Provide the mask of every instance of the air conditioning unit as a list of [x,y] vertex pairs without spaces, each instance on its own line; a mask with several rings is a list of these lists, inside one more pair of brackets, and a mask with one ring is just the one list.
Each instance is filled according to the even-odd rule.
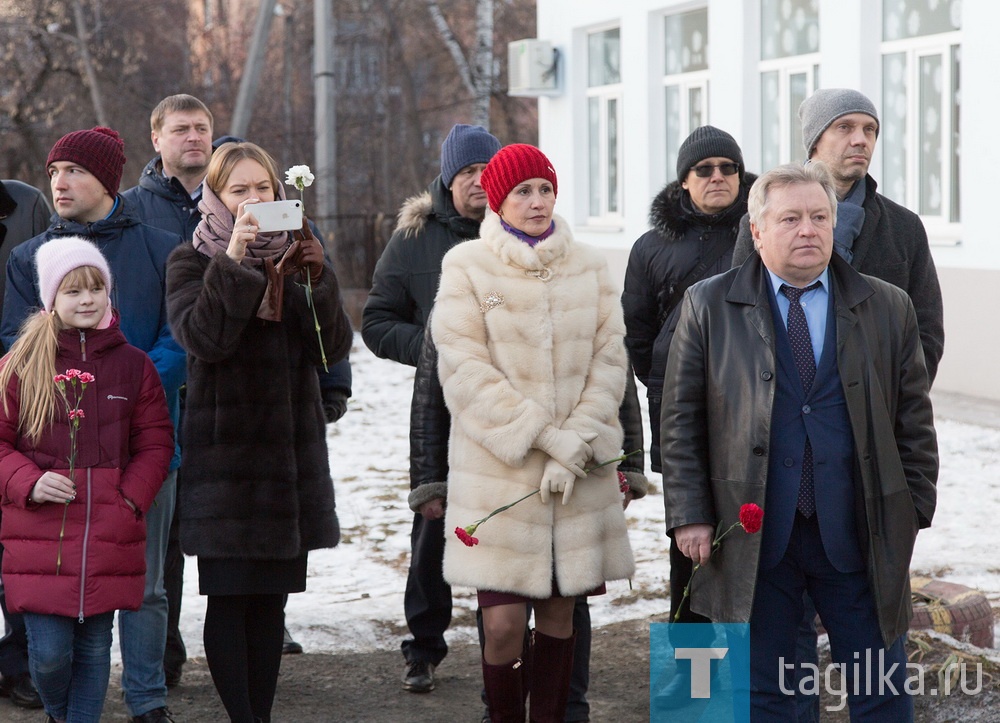
[[522,39],[508,43],[508,95],[526,97],[551,96],[560,95],[558,66],[559,52],[550,41],[535,39]]

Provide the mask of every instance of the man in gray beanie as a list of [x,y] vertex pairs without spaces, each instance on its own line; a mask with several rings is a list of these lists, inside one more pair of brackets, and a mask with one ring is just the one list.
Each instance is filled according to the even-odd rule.
[[[944,340],[942,296],[925,229],[918,215],[876,192],[877,184],[868,172],[880,129],[877,111],[869,98],[854,89],[832,88],[818,90],[801,104],[799,111],[804,145],[810,162],[821,161],[829,168],[834,180],[838,199],[836,224],[834,230],[834,250],[858,271],[892,283],[908,293],[914,305],[929,381],[933,382],[943,351]],[[806,611],[800,630],[796,676],[809,675],[802,663],[817,663],[814,605],[806,596]],[[755,250],[748,222],[741,224],[733,259],[733,265],[742,264]],[[819,721],[819,696],[797,695],[800,723]]]
[[[399,211],[397,226],[376,266],[371,289],[363,311],[362,336],[367,346],[378,356],[416,367],[427,321],[436,294],[443,255],[457,243],[477,237],[488,203],[479,180],[483,169],[501,146],[500,141],[481,126],[458,124],[451,129],[441,147],[441,172],[422,193],[406,200]],[[411,460],[411,504],[415,512],[411,535],[411,561],[404,599],[404,613],[412,636],[401,643],[406,664],[402,680],[404,691],[427,694],[435,688],[434,670],[448,652],[444,634],[450,624],[452,608],[451,590],[443,578],[441,569],[444,543],[444,481],[422,480],[412,473],[414,465]],[[411,429],[411,451],[420,447]]]
[[[702,126],[691,132],[678,151],[677,180],[670,182],[653,200],[649,216],[652,228],[637,240],[631,250],[624,281],[623,305],[627,332],[625,340],[635,374],[647,389],[651,432],[650,457],[652,471],[660,472],[660,408],[669,348],[684,292],[692,284],[729,269],[740,220],[746,212],[749,189],[756,177],[745,172],[742,150],[730,134],[713,126]],[[687,623],[706,622],[707,618],[691,612],[685,602],[678,618],[674,618],[682,604],[682,593],[692,573],[692,562],[671,543],[670,554],[671,619]],[[658,690],[658,703],[666,708],[687,701],[691,677],[676,675],[664,690]]]

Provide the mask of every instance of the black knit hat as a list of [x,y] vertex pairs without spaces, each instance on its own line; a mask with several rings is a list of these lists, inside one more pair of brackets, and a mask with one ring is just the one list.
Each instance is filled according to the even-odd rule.
[[717,157],[727,158],[737,163],[739,168],[739,177],[742,181],[745,172],[745,168],[741,150],[733,137],[728,133],[712,126],[706,125],[695,129],[681,145],[678,152],[677,167],[677,180],[683,181],[692,167],[706,158]]

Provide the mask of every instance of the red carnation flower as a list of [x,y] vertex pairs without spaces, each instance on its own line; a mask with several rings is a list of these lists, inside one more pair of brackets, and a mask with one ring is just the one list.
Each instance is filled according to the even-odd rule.
[[624,473],[619,470],[617,474],[620,492],[624,494],[630,491],[630,487],[626,477]]
[[81,372],[76,369],[68,369],[65,373],[66,376],[71,379],[80,376]]
[[79,375],[79,379],[81,383],[86,384],[92,383],[94,381],[94,377],[91,373],[84,372]]
[[740,522],[746,533],[751,534],[757,533],[761,529],[764,512],[759,506],[753,503],[748,503],[741,506],[739,514]]
[[476,545],[479,541],[477,537],[472,536],[465,528],[459,527],[455,527],[455,535],[467,546],[471,547]]

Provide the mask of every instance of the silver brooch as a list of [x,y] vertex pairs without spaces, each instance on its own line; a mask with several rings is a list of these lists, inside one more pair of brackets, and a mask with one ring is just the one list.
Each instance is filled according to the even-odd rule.
[[487,293],[480,305],[480,311],[484,314],[488,311],[504,304],[505,299],[502,293],[495,291]]
[[552,274],[551,270],[544,266],[541,270],[525,270],[526,275],[535,277],[544,282],[548,281],[552,278]]

